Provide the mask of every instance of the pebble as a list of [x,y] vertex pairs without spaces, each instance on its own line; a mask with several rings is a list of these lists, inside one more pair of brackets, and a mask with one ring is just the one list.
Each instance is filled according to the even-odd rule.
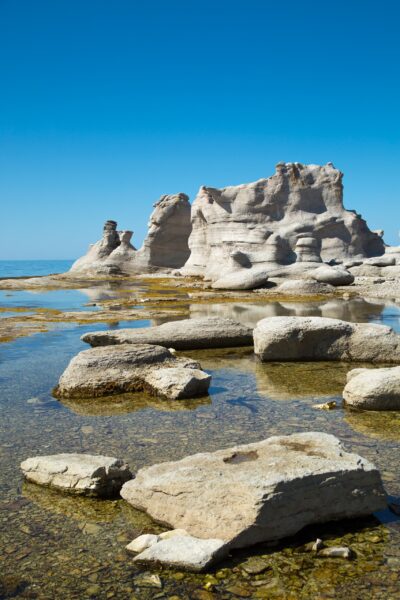
[[265,571],[270,568],[269,564],[264,560],[257,557],[251,557],[246,562],[241,565],[241,567],[246,573],[251,574],[259,574]]

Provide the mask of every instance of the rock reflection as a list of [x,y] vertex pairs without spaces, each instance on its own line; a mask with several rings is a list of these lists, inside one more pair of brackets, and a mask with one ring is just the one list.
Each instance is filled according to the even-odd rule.
[[369,437],[380,440],[393,441],[400,441],[400,412],[396,412],[390,411],[386,412],[378,411],[357,411],[349,409],[345,411],[345,419],[349,426],[355,431]]
[[371,302],[361,298],[346,300],[340,298],[327,301],[311,302],[270,302],[238,303],[190,304],[190,317],[217,316],[234,319],[249,327],[255,327],[258,321],[264,318],[275,316],[318,316],[334,318],[355,322],[365,322],[373,320],[380,320],[383,312],[387,306],[384,302]]
[[187,400],[167,400],[154,397],[144,393],[136,394],[126,394],[97,398],[78,398],[70,399],[63,398],[59,400],[62,404],[80,416],[114,416],[131,413],[139,410],[150,409],[162,411],[189,411],[211,404],[211,399],[209,396]]

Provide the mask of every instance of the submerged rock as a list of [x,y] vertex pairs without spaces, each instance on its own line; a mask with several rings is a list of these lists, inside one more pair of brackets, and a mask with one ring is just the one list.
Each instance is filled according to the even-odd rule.
[[190,535],[179,535],[170,538],[162,540],[146,549],[142,553],[135,557],[134,561],[142,563],[158,563],[183,569],[193,571],[202,571],[217,561],[222,559],[227,554],[228,549],[224,541],[219,539],[200,539]]
[[372,369],[355,369],[350,371],[347,375],[347,383],[343,392],[343,397],[347,405],[364,410],[384,411],[385,410],[396,410],[400,411],[400,365],[399,367]]
[[336,319],[320,317],[271,317],[259,321],[254,331],[254,346],[255,352],[262,361],[338,360],[344,361],[385,362],[391,363],[400,361],[400,336],[389,327],[381,325],[364,323],[352,323]]
[[276,540],[294,534],[309,524],[367,515],[386,506],[386,499],[379,473],[373,465],[356,454],[347,453],[336,437],[322,433],[311,432],[270,438],[260,442],[231,448],[211,453],[200,453],[175,462],[168,462],[141,469],[134,480],[126,483],[121,490],[122,497],[135,507],[145,511],[156,520],[174,527],[184,528],[190,535],[204,539],[217,538],[232,547],[243,547],[265,541]]
[[123,460],[99,455],[94,455],[74,453],[70,454],[61,454],[45,456],[38,456],[27,459],[21,463],[21,468],[26,479],[40,485],[56,488],[69,493],[89,496],[112,497],[118,495],[122,485],[133,477],[128,465]]
[[147,328],[125,329],[88,333],[82,336],[82,340],[94,346],[105,346],[115,344],[154,344],[177,350],[187,350],[205,348],[217,348],[253,345],[252,333],[251,329],[230,319],[215,317],[205,317],[168,322],[158,326]]
[[177,358],[165,347],[147,344],[122,344],[117,346],[102,346],[83,351],[73,358],[59,380],[59,384],[54,391],[54,395],[63,398],[89,398],[147,390],[156,395],[170,399],[189,398],[206,394],[211,380],[210,376],[201,370],[198,362],[183,357]]

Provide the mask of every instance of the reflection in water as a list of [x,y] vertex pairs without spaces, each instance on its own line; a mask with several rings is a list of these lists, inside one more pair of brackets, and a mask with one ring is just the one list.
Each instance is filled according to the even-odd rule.
[[144,393],[138,393],[136,394],[124,394],[98,398],[67,399],[65,398],[58,399],[62,404],[78,415],[89,416],[113,416],[125,414],[145,409],[153,409],[163,411],[177,411],[194,410],[201,406],[206,406],[212,403],[209,396],[187,400],[168,400],[154,397]]
[[349,426],[355,431],[369,437],[381,440],[396,441],[400,441],[400,412],[388,411],[389,412],[377,411],[358,411],[350,409],[346,409],[345,414],[345,419]]
[[[264,318],[275,316],[317,316],[341,319],[346,321],[359,322],[381,322],[383,313],[388,310],[388,306],[383,302],[370,302],[360,298],[350,300],[338,299],[319,302],[287,302],[249,303],[190,304],[190,317],[217,316],[234,319],[249,327],[255,327],[258,321]],[[391,325],[399,330],[400,316],[400,310],[398,306],[392,305],[389,311],[393,318]]]

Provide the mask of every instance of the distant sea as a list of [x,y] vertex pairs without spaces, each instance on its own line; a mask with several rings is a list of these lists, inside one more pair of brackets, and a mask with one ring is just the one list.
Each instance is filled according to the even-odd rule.
[[39,276],[65,272],[69,270],[74,261],[72,260],[0,260],[0,278],[22,277]]

